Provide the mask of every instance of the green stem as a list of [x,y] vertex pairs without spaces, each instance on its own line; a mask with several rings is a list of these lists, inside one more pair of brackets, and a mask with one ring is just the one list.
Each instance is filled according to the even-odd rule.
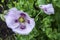
[[35,18],[39,16],[38,15],[43,11],[41,10],[36,16]]

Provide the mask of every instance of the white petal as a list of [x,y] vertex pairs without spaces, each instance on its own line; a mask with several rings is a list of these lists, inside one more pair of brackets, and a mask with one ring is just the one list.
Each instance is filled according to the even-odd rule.
[[15,8],[13,8],[9,10],[8,14],[7,14],[4,16],[5,20],[6,23],[9,28],[14,28],[19,26],[19,25],[18,21],[16,24],[15,21],[16,19],[17,21],[20,16],[19,13],[20,15],[20,11],[19,11]]
[[20,13],[24,13],[28,19],[29,18],[31,17],[27,14],[29,13],[23,12],[21,9]]
[[20,16],[20,11],[19,11],[15,8],[11,8],[13,9],[10,9],[7,15],[8,16],[16,17],[18,19]]
[[29,18],[30,24],[29,25],[33,28],[35,26],[35,22],[33,18]]
[[15,28],[19,26],[19,23],[17,23],[19,22],[15,23],[15,19],[13,17],[9,16],[5,16],[5,21],[8,27],[11,28]]
[[19,27],[21,26],[19,22],[15,23],[15,19],[18,19],[20,17],[20,13],[22,13],[22,11],[20,11],[14,8],[13,8],[9,10],[8,14],[3,17],[5,17],[5,21],[8,27],[12,29],[15,33],[18,33],[23,35],[27,35],[31,32],[35,25],[34,19],[30,18],[30,17],[27,13],[23,12],[25,14],[26,14],[27,17],[26,17],[30,22],[30,24],[26,22],[22,24],[26,26],[26,29],[23,30]]
[[12,29],[15,33],[22,34],[23,35],[27,35],[31,32],[35,25],[34,19],[30,19],[30,24],[26,23],[25,22],[26,28],[26,29],[21,30],[20,28]]
[[[54,9],[52,4],[46,4],[48,5],[44,5],[38,6],[42,9],[43,9],[46,14],[51,15],[49,14],[54,14]],[[47,11],[45,11],[46,8]]]
[[14,12],[18,10],[16,8],[12,8],[8,11],[10,12]]

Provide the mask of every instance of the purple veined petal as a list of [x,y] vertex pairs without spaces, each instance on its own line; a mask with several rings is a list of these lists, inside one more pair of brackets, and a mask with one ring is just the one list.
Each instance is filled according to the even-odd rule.
[[30,21],[28,20],[30,17],[27,13],[21,12],[20,14],[21,16],[19,17],[23,17],[25,20],[26,23],[27,21],[30,25]]
[[12,28],[13,32],[23,35],[27,35],[32,31],[32,27],[31,29],[29,26],[24,29],[16,28],[18,29],[13,29]]
[[26,29],[26,26],[25,25],[21,25],[20,28],[22,30]]
[[28,19],[26,19],[26,21],[29,25],[30,24],[30,20]]
[[43,8],[45,9],[43,10],[47,12],[47,8]]
[[[5,15],[5,22],[6,22],[7,26],[13,30],[13,32],[18,33],[18,34],[22,34],[22,35],[28,35],[32,30],[34,28],[35,25],[35,22],[34,19],[30,18],[30,16],[27,13],[18,10],[15,10],[13,9],[13,10],[11,10],[8,12],[8,15]],[[25,20],[28,20],[22,23],[18,21],[20,17],[24,16]],[[23,13],[21,14],[21,13]],[[14,10],[14,11],[13,10]],[[24,14],[23,14],[24,13]],[[25,17],[26,16],[26,17]]]
[[30,24],[30,20],[27,20],[28,24]]
[[30,18],[30,17],[26,12],[20,11],[20,15],[26,16],[24,17],[26,18]]
[[8,14],[7,12],[8,15],[16,13],[18,10],[16,8],[13,8],[9,9]]
[[23,17],[26,17],[26,14],[22,13],[19,14]]
[[19,13],[20,15],[20,11],[15,8],[11,8],[7,14],[7,16],[10,16],[16,18],[17,20],[20,16]]
[[14,12],[18,10],[14,7],[15,8],[12,8],[8,11],[13,12],[14,10]]
[[30,24],[26,22],[26,25],[28,25],[33,28],[35,26],[35,22],[33,18],[30,18],[29,20]]
[[[31,32],[35,25],[34,19],[31,18],[30,20],[31,24],[26,23],[28,22],[22,24],[25,25],[25,26],[21,28],[20,29],[21,25],[20,23],[20,27],[16,28],[17,29],[13,29],[12,28],[13,32],[18,33],[22,35],[27,35]],[[26,28],[25,29],[25,27],[26,27]]]
[[51,15],[49,14],[54,14],[54,9],[52,4],[46,4],[48,5],[44,5],[38,6],[42,9],[43,9],[46,14]]
[[16,23],[14,17],[9,16],[5,16],[5,21],[8,27],[10,28],[14,28],[18,26],[19,26],[19,22]]
[[48,4],[48,7],[46,9],[47,11],[44,10],[45,13],[49,15],[52,14],[54,14],[54,10],[52,4]]
[[16,19],[15,22],[16,24],[18,21],[18,19]]

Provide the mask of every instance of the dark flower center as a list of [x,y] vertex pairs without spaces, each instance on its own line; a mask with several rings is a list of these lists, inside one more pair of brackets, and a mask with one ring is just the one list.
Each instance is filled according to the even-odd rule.
[[25,20],[26,14],[22,13],[20,13],[21,17],[20,15],[19,22],[21,23],[25,22]]

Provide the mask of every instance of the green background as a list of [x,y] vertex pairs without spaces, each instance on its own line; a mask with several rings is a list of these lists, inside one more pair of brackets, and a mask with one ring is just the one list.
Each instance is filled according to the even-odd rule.
[[[3,16],[6,14],[10,8],[16,7],[18,10],[23,10],[24,12],[27,12],[31,18],[34,18],[35,19],[35,23],[36,23],[35,27],[29,35],[19,35],[19,34],[15,34],[14,32],[13,34],[10,34],[10,31],[12,32],[11,30],[9,31],[9,29],[6,30],[6,31],[3,30],[3,31],[0,30],[0,40],[60,40],[60,0],[2,0],[0,1],[0,17],[4,21],[4,19]],[[56,12],[53,14],[52,15],[48,15],[44,13],[41,9],[39,9],[39,5],[48,4],[52,3],[53,6],[54,7],[54,12]],[[1,30],[3,28],[5,29],[4,27],[7,27],[7,26],[2,26],[0,27]],[[2,32],[4,32],[3,35]],[[6,34],[5,32],[7,32]],[[5,24],[2,24],[5,25]],[[1,28],[1,27],[3,27]],[[8,32],[7,32],[8,31]],[[4,33],[5,33],[5,34]]]

